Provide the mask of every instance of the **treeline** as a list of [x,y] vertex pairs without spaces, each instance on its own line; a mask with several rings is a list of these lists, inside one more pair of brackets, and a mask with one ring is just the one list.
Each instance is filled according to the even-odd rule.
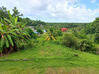
[[[9,12],[11,11],[8,11],[5,7],[1,7],[0,10],[0,56],[5,56],[3,55],[9,54],[13,52],[20,51],[18,50],[26,49],[24,48],[32,45],[33,47],[33,40],[31,42],[31,38],[32,39],[36,39],[37,35],[34,33],[32,29],[26,26],[26,24],[29,22],[26,20],[27,19],[20,17],[24,15],[22,14],[18,11],[16,7],[15,6],[13,10],[12,8],[12,13]],[[41,22],[40,20],[39,24]]]
[[[12,10],[12,14],[11,15],[15,17],[18,17],[18,21],[21,22],[22,22],[28,26],[33,26],[46,25],[56,27],[58,26],[60,28],[66,27],[67,28],[78,27],[83,26],[87,24],[90,24],[88,23],[47,23],[40,20],[33,20],[27,17],[25,18],[21,17],[23,16],[22,12],[21,14],[15,6]],[[2,6],[1,8],[0,6],[0,20],[5,18],[9,19],[8,11],[6,7]]]
[[[12,14],[11,15],[15,17],[18,17],[18,21],[23,23],[27,25],[28,26],[36,26],[42,24],[42,25],[46,25],[46,23],[40,20],[32,20],[29,18],[28,17],[24,18],[21,16],[23,16],[22,12],[21,14],[15,6],[12,10]],[[4,19],[5,18],[10,19],[9,14],[8,16],[8,11],[6,7],[2,6],[1,8],[0,6],[0,20]]]
[[95,42],[99,43],[99,17],[97,17],[91,24],[87,24],[85,28],[85,33],[88,34],[94,34],[95,36]]
[[48,25],[55,26],[56,27],[57,26],[61,28],[66,27],[64,28],[68,28],[79,27],[84,26],[90,23],[45,23]]

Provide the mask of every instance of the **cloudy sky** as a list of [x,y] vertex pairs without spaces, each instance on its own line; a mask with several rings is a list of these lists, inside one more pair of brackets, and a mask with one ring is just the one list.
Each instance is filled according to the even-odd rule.
[[12,8],[16,6],[20,12],[24,14],[24,17],[28,17],[34,20],[41,20],[47,22],[91,22],[96,18],[94,17],[99,17],[99,0],[0,0],[0,7],[3,6],[7,7],[7,9],[11,10]]

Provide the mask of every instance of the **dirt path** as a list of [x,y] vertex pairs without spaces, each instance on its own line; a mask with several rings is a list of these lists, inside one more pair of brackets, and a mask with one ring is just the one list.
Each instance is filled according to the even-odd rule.
[[48,68],[45,73],[46,74],[99,74],[99,71],[97,71],[94,69],[90,69],[78,68],[74,68],[69,71],[65,71],[67,70],[64,68],[60,68],[56,69],[52,68]]

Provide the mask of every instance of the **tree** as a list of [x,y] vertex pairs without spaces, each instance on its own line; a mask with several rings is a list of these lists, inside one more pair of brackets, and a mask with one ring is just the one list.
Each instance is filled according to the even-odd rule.
[[85,30],[86,34],[92,34],[99,33],[99,18],[98,17],[91,23],[86,25]]
[[0,6],[0,19],[9,18],[9,17],[6,7],[2,6],[1,8]]
[[41,29],[37,29],[37,32],[41,34],[43,34],[43,31]]
[[33,25],[32,21],[33,22],[30,18],[24,18],[23,17],[22,22],[29,26],[30,26],[32,25],[33,27],[32,23]]
[[27,31],[26,32],[26,28],[25,25],[20,22],[18,22],[18,17],[15,17],[10,14],[10,12],[8,12],[10,19],[8,19],[4,18],[4,19],[0,21],[0,47],[1,53],[6,54],[17,50],[18,47],[23,43],[24,44],[26,40],[27,42],[29,35]]
[[95,36],[95,40],[94,41],[98,43],[99,43],[99,17],[98,17],[91,23],[86,25],[85,29],[85,33],[88,34],[94,34]]
[[93,23],[93,26],[95,30],[95,42],[99,43],[99,17],[97,17]]
[[95,33],[99,33],[99,17],[97,17],[93,23],[93,26],[95,30]]
[[16,17],[22,16],[24,15],[20,13],[16,7],[15,7],[12,9],[13,13],[12,15]]

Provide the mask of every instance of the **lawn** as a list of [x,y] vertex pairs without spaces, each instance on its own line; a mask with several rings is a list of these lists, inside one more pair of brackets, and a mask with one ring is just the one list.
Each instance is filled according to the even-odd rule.
[[99,74],[99,58],[98,60],[99,56],[99,55],[91,54],[92,53],[87,53],[72,49],[59,44],[57,44],[54,42],[48,41],[50,42],[46,42],[41,45],[39,45],[35,47],[28,47],[27,49],[19,51],[3,57],[0,57],[0,74]]

